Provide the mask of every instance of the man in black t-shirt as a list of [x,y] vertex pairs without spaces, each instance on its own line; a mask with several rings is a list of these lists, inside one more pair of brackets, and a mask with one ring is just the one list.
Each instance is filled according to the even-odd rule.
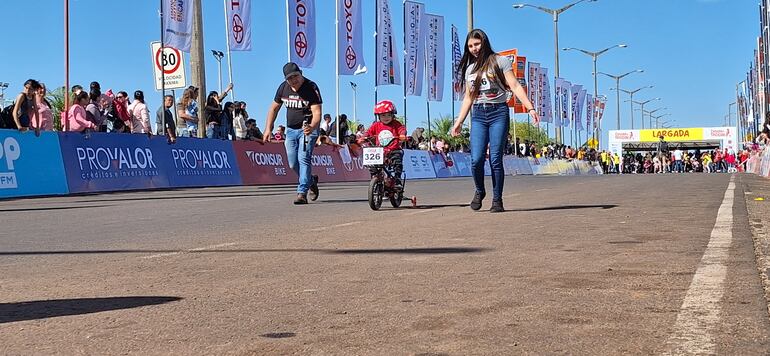
[[158,127],[159,134],[165,134],[169,143],[176,143],[176,127],[173,116],[170,109],[174,104],[174,97],[171,95],[164,95],[164,103],[163,107],[159,108],[156,116],[156,120]]
[[299,183],[294,204],[307,204],[308,195],[314,202],[318,197],[318,177],[312,174],[311,156],[318,136],[322,112],[322,99],[317,84],[305,78],[297,64],[288,62],[283,68],[285,81],[280,84],[268,112],[264,134],[265,143],[270,142],[274,123],[281,106],[285,105],[287,109],[286,115],[287,119],[285,143],[289,165],[299,176]]

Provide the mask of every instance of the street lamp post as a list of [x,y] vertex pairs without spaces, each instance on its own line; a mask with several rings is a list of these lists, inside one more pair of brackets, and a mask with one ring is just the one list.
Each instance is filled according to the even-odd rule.
[[650,102],[657,100],[661,100],[662,99],[658,97],[658,98],[649,99],[649,100],[642,102],[635,101],[631,100],[633,106],[634,103],[641,106],[642,113],[641,124],[641,129],[644,129],[644,105],[645,105]]
[[[534,5],[526,4],[517,4],[513,5],[514,10],[526,7],[531,7],[544,12],[552,16],[554,27],[554,31],[555,47],[554,45],[555,67],[554,78],[558,78],[560,76],[559,53],[559,40],[558,23],[560,14],[561,14],[574,6],[584,1],[593,2],[598,0],[579,0],[557,9],[552,9]],[[555,134],[557,143],[563,143],[563,135],[561,127],[555,127]],[[556,89],[554,85],[554,90]]]
[[[574,50],[578,51],[591,57],[593,62],[594,91],[594,98],[598,97],[598,81],[597,76],[598,72],[597,67],[597,61],[599,56],[607,52],[612,49],[617,48],[625,48],[628,46],[624,44],[619,44],[594,52],[585,50],[572,47],[564,48],[565,51]],[[597,141],[597,148],[599,147],[598,143],[597,132],[601,132],[602,128],[601,122],[594,126],[596,127],[593,131],[593,138],[596,143]]]
[[668,122],[660,123],[659,119],[666,116],[670,116],[671,115],[670,113],[667,113],[656,116],[650,116],[655,119],[656,127],[656,128],[660,128],[660,126],[670,122]]
[[213,55],[218,63],[218,77],[219,93],[221,96],[222,90],[222,63],[221,61],[224,55],[224,53],[220,51],[215,50],[211,50]]
[[[616,80],[616,88],[620,88],[620,80],[629,75],[635,73],[641,73],[645,71],[641,69],[637,69],[618,76],[609,74],[602,72],[598,73],[609,77]],[[618,89],[617,94],[617,130],[620,130],[621,126],[620,103],[620,92]]]
[[650,119],[649,126],[651,128],[653,128],[653,114],[661,110],[665,110],[669,108],[666,107],[662,107],[654,110],[648,111],[646,113]]
[[634,127],[634,115],[633,102],[633,98],[634,94],[644,89],[649,89],[655,87],[653,86],[645,86],[647,87],[643,87],[633,90],[630,91],[619,88],[615,88],[615,90],[618,90],[630,95],[631,109],[631,116],[630,127],[633,131]]

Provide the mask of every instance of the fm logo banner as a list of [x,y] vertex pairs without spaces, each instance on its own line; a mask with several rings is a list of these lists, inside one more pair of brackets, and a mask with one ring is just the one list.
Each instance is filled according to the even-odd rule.
[[58,137],[54,132],[44,132],[38,137],[32,132],[21,133],[15,130],[0,130],[0,197],[8,197],[42,195],[68,194]]

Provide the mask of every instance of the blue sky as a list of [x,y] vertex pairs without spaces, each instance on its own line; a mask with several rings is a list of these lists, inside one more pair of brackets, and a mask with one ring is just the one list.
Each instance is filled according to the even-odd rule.
[[[651,109],[666,106],[677,127],[722,126],[729,104],[735,100],[735,84],[743,79],[752,57],[759,29],[757,2],[748,0],[600,0],[593,3],[581,3],[560,17],[560,46],[597,50],[620,43],[628,44],[629,48],[613,50],[599,58],[599,71],[618,75],[641,67],[646,73],[633,74],[622,81],[621,87],[628,89],[651,85],[656,88],[637,93],[635,100],[661,97],[662,101],[645,107]],[[103,89],[124,90],[130,93],[137,89],[143,89],[153,112],[160,104],[159,93],[154,91],[149,42],[159,40],[158,0],[111,1],[97,0],[71,0],[71,83],[87,86],[90,81],[100,81]],[[9,30],[3,40],[4,48],[13,50],[0,57],[0,81],[12,83],[5,95],[13,98],[27,78],[40,79],[50,88],[63,85],[63,1],[21,1],[0,1],[0,14],[18,14],[4,17],[4,27]],[[250,114],[263,126],[264,115],[282,77],[281,68],[287,59],[286,1],[281,0],[260,0],[253,3],[252,52],[233,52],[232,60],[237,99],[248,101]],[[475,26],[489,33],[495,51],[517,48],[522,54],[553,71],[553,24],[549,16],[532,8],[514,10],[511,5],[520,0],[475,0]],[[324,112],[334,113],[335,92],[334,61],[334,1],[316,0],[318,45],[315,67],[305,70],[305,75],[318,83],[325,101]],[[364,6],[365,59],[370,70],[369,74],[341,77],[340,111],[353,116],[353,96],[348,82],[358,83],[358,120],[369,123],[374,102],[373,67],[374,0],[365,0]],[[207,90],[217,90],[217,63],[210,54],[210,49],[225,50],[224,8],[222,0],[203,0],[206,58]],[[593,86],[591,58],[576,52],[560,52],[561,76],[592,91]],[[455,24],[463,34],[467,25],[465,0],[424,0],[428,12],[445,16],[447,42],[450,24]],[[605,77],[599,77],[599,93],[609,95],[604,126],[614,129],[616,125],[614,81]],[[407,111],[409,131],[425,122],[426,108],[424,97],[409,97]],[[431,104],[431,117],[452,114],[448,64],[444,102]],[[403,113],[401,87],[379,87],[380,98],[392,99]],[[402,37],[401,0],[390,0],[396,36]],[[569,0],[527,0],[531,4],[554,8],[568,4]],[[629,103],[621,103],[622,128],[627,128],[630,113]],[[228,77],[225,63],[222,76]],[[447,43],[447,61],[451,49]],[[639,116],[635,115],[637,129]]]

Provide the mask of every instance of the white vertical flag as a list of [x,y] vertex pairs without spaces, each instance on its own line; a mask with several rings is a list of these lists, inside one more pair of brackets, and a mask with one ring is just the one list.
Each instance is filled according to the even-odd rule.
[[593,96],[591,94],[587,94],[586,97],[586,123],[585,127],[590,131],[591,126],[592,128],[592,123],[594,115],[594,105],[595,105]]
[[399,59],[393,34],[392,23],[389,6],[389,0],[377,0],[378,22],[376,25],[377,39],[376,50],[377,62],[376,85],[401,85],[401,79]]
[[541,91],[540,102],[539,101],[541,120],[544,122],[549,123],[553,123],[553,109],[551,101],[551,91],[550,82],[548,78],[548,69],[543,67],[542,66],[539,70]]
[[193,1],[177,0],[163,0],[164,12],[163,24],[164,40],[164,46],[175,48],[185,52],[190,52],[192,36],[193,14]]
[[564,85],[564,80],[561,78],[555,78],[555,86],[554,109],[554,122],[555,126],[560,127],[558,126],[563,126],[562,119],[562,107],[563,103],[562,102],[563,98],[562,93],[562,88]]
[[405,36],[405,72],[406,76],[405,81],[406,91],[406,95],[420,96],[422,92],[422,81],[424,76],[423,71],[424,66],[425,40],[424,36],[425,28],[425,8],[424,4],[410,1],[404,1],[405,13],[405,27],[406,31]]
[[577,125],[577,131],[583,131],[584,129],[582,119],[582,115],[585,99],[587,95],[587,89],[582,89],[579,93],[577,100],[576,108],[577,112],[574,115],[575,124]]
[[528,86],[527,91],[528,97],[531,103],[537,108],[540,90],[539,85],[539,81],[540,77],[538,73],[539,69],[539,63],[533,62],[528,62]]
[[570,126],[570,91],[572,84],[568,81],[563,81],[562,85],[561,96],[561,105],[562,103],[560,116],[562,126]]
[[582,89],[582,85],[575,84],[571,86],[570,91],[570,113],[569,117],[570,125],[577,128],[577,121],[576,123],[577,117],[577,106],[580,92]]
[[453,100],[457,101],[462,100],[463,94],[462,88],[463,80],[459,71],[459,64],[461,60],[462,56],[462,52],[459,41],[459,37],[457,29],[454,25],[451,26],[452,54],[452,82]]
[[338,0],[338,38],[339,48],[337,48],[339,61],[338,66],[340,75],[352,75],[361,73],[366,71],[363,47],[361,0]]
[[445,69],[444,65],[445,59],[444,34],[444,17],[430,14],[426,14],[427,30],[426,37],[426,47],[427,51],[426,58],[427,82],[428,86],[427,101],[442,101],[444,88],[444,75]]
[[295,63],[302,68],[313,68],[316,48],[316,29],[315,0],[305,0],[301,1],[293,0],[287,0],[289,39],[288,43],[290,56],[290,61]]
[[230,51],[251,51],[251,0],[226,0],[226,11]]

